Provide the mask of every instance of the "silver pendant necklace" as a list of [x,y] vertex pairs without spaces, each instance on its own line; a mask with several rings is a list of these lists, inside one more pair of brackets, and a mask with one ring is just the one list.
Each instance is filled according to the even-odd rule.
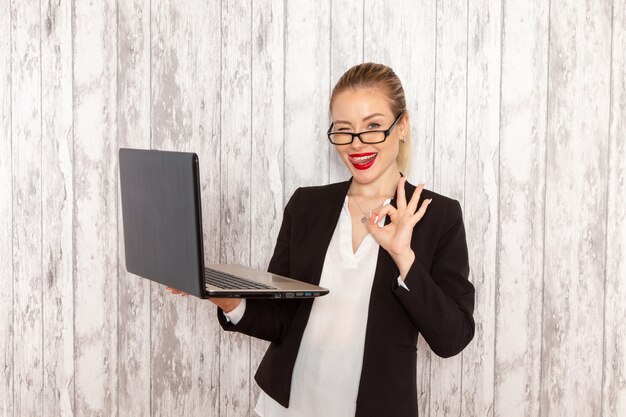
[[[360,220],[362,222],[361,223],[365,224],[367,222],[368,218],[367,214],[365,212],[361,207],[358,202],[355,196],[348,194],[349,197],[353,198],[358,208],[361,212],[363,215]],[[380,206],[375,207],[375,209],[382,207],[384,205],[384,201]],[[371,215],[371,209],[370,211],[370,217]]]

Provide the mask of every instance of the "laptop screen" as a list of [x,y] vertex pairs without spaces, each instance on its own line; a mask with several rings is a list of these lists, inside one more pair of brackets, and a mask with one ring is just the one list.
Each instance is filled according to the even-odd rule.
[[129,272],[203,298],[205,290],[200,278],[204,275],[198,170],[198,156],[194,153],[174,152],[120,148],[119,153],[119,161],[126,267]]

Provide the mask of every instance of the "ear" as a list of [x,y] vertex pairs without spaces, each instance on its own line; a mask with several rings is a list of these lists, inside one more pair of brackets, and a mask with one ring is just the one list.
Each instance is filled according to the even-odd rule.
[[401,135],[405,135],[408,134],[409,130],[409,115],[408,110],[402,117],[398,124],[399,124],[399,131]]

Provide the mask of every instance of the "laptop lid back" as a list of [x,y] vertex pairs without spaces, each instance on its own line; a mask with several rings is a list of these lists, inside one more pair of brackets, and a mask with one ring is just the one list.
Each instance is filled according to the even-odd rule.
[[203,283],[204,269],[201,214],[199,195],[198,156],[194,153],[119,148],[119,161],[126,267],[129,272],[186,292],[202,298],[206,295]]

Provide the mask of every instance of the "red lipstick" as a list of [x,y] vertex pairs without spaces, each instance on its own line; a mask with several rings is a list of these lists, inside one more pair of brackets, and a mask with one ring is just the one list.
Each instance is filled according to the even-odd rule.
[[349,155],[349,159],[352,164],[356,169],[360,170],[364,170],[370,168],[374,163],[378,154],[375,152],[370,152],[366,153],[357,153]]

